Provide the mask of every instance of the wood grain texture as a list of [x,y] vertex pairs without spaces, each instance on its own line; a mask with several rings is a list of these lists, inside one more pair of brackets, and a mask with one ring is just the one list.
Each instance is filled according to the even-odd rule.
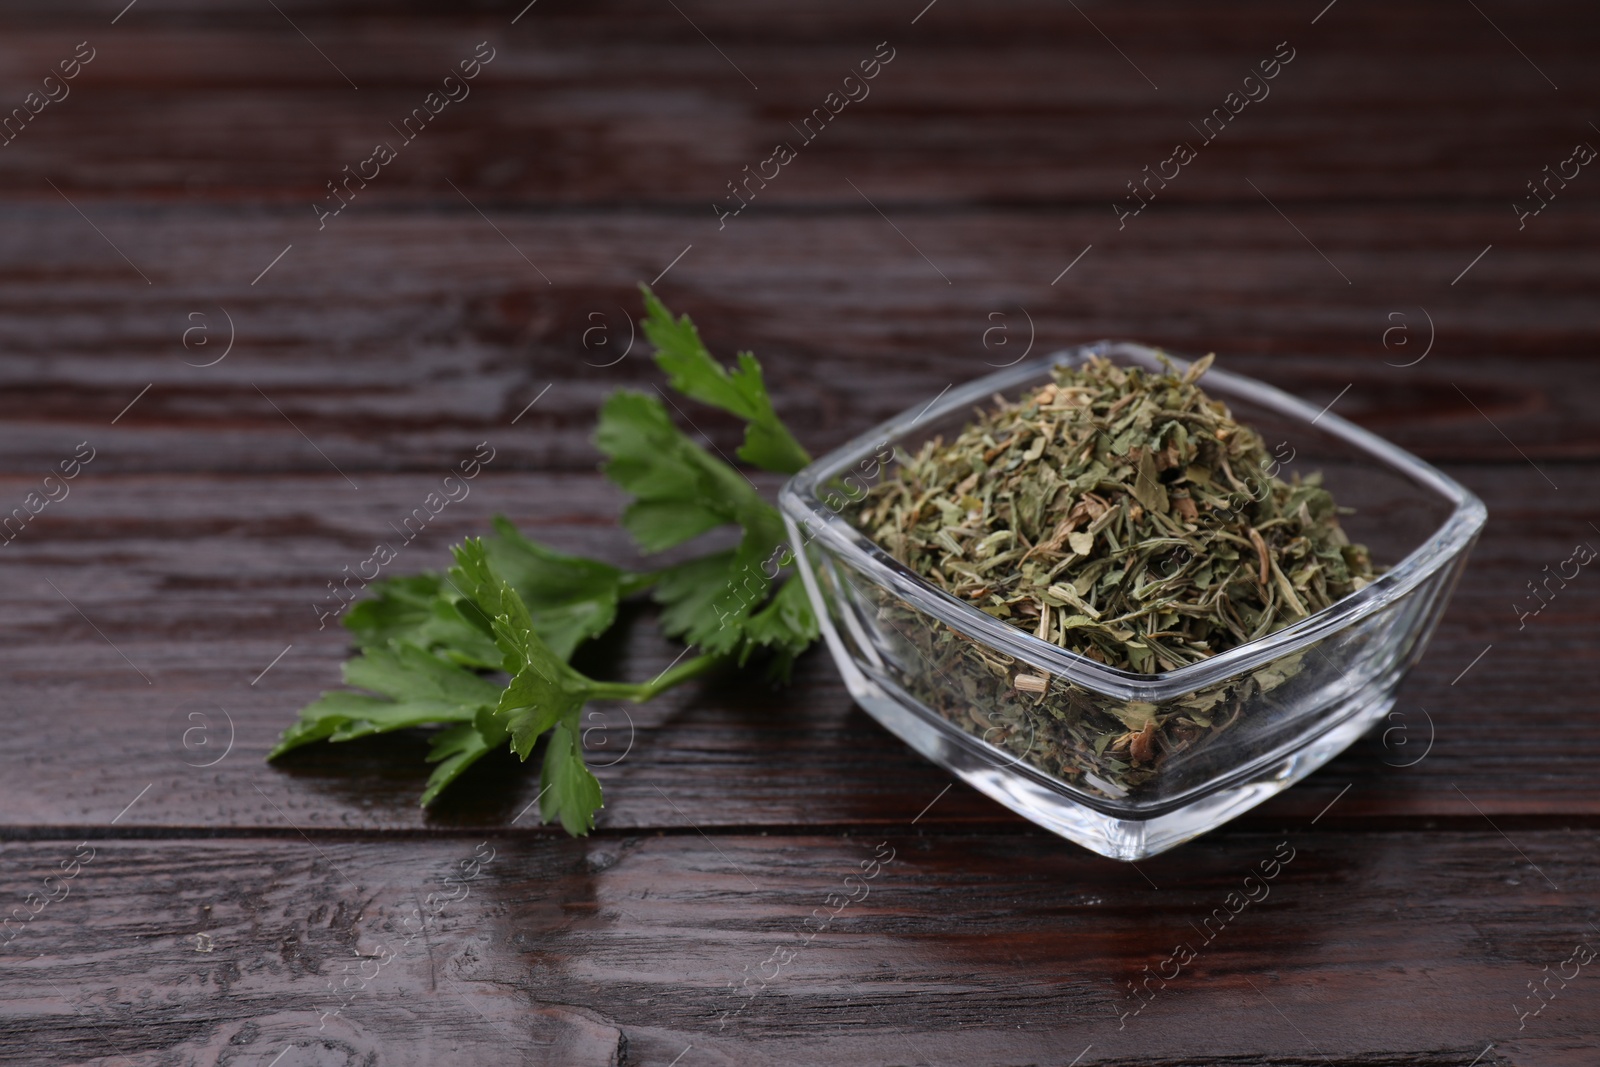
[[[941,1063],[1232,1064],[1463,1065],[1493,1042],[1487,1063],[1587,1064],[1599,1035],[1587,974],[1559,989],[1537,1017],[1527,987],[1597,937],[1591,926],[1598,842],[1593,832],[1453,833],[1330,833],[1298,824],[1269,833],[1226,832],[1135,868],[1097,858],[1045,834],[925,834],[903,824],[864,836],[602,835],[587,841],[463,837],[449,841],[359,841],[319,833],[314,840],[92,841],[93,858],[9,945],[15,994],[0,1030],[0,1054],[40,1064],[75,1063],[113,1046],[131,1064],[259,1064],[290,1048],[284,1063],[397,1063],[665,1064],[692,1045],[694,1062],[713,1064]],[[26,885],[75,854],[76,838],[8,846],[4,857]],[[494,850],[474,880],[445,884],[461,863]],[[878,857],[877,876],[842,889],[845,877]],[[1179,970],[1164,963],[1181,943],[1197,957]],[[1285,860],[1264,883],[1258,873],[1273,858]]]
[[[309,203],[379,141],[400,142],[393,128],[484,39],[497,53],[460,103],[448,105],[363,198],[414,203],[457,185],[473,194],[560,205],[664,204],[701,213],[785,140],[802,152],[759,197],[794,205],[855,203],[840,173],[891,200],[1041,204],[1090,201],[1109,219],[1111,202],[1185,140],[1204,153],[1163,195],[1183,201],[1255,201],[1240,172],[1273,176],[1272,196],[1288,200],[1492,200],[1507,219],[1526,182],[1589,135],[1586,101],[1600,89],[1588,52],[1593,13],[1579,3],[1546,3],[1482,15],[1468,6],[1421,2],[1342,6],[1311,26],[1316,5],[1232,4],[1047,5],[1025,0],[969,7],[942,2],[912,25],[918,5],[809,1],[777,8],[724,2],[691,4],[542,2],[515,26],[516,3],[441,10],[431,5],[281,3],[282,15],[243,0],[211,6],[201,20],[191,4],[144,1],[113,29],[41,5],[7,38],[8,68],[43,75],[86,34],[99,52],[66,102],[46,109],[25,133],[27,153],[5,180],[8,188],[50,196],[44,176],[91,195],[294,202],[309,220]],[[894,60],[809,144],[795,128],[884,41]],[[1210,145],[1196,129],[1281,42],[1294,58]]]
[[[1592,1064],[1600,1036],[1587,968],[1537,1014],[1531,989],[1597,937],[1596,592],[1580,577],[1522,626],[1527,584],[1599,532],[1598,180],[1586,169],[1525,220],[1530,183],[1597,131],[1599,21],[1580,3],[1055,3],[526,1],[120,0],[94,5],[18,0],[0,12],[0,119],[84,40],[95,59],[0,151],[0,517],[81,446],[95,454],[70,491],[1,545],[0,914],[0,1063],[278,1067],[344,1064],[858,1064],[1538,1067]],[[346,640],[312,606],[479,441],[496,449],[488,471],[399,556],[397,572],[443,565],[448,546],[502,512],[557,548],[634,562],[588,435],[606,393],[660,382],[628,320],[651,279],[720,354],[756,350],[784,418],[815,454],[1018,356],[1110,336],[1200,353],[1334,410],[1440,465],[1486,499],[1492,516],[1430,651],[1406,683],[1393,725],[1231,825],[1137,867],[1105,861],[1033,828],[918,757],[854,706],[820,648],[781,690],[729,673],[635,708],[602,707],[587,742],[608,802],[585,841],[534,825],[535,774],[508,755],[489,760],[430,813],[417,809],[426,743],[415,733],[261,759],[297,708],[336,682]],[[718,222],[717,202],[884,40],[894,60],[737,215]],[[1295,59],[1135,217],[1126,183],[1155,168],[1283,40]],[[678,655],[640,604],[580,661],[598,676],[649,678]],[[462,99],[405,144],[393,129],[481,41],[496,52]],[[383,139],[398,157],[321,227],[312,205]],[[1295,857],[1212,941],[1201,928],[1280,846]],[[812,941],[808,928],[880,843],[896,856]],[[732,420],[687,407],[684,426],[730,453],[740,434]],[[496,854],[459,900],[444,879],[486,841]],[[797,954],[749,1003],[735,989],[779,950]],[[1163,989],[1155,974],[1185,940],[1201,950]]]
[[[322,234],[304,220],[260,221],[178,209],[96,209],[97,224],[156,281],[150,288],[67,205],[12,213],[0,246],[0,307],[8,356],[0,370],[0,443],[13,470],[47,468],[85,439],[101,450],[101,470],[427,470],[492,434],[510,465],[592,470],[590,436],[599,400],[617,386],[651,389],[659,379],[627,319],[638,310],[637,290],[692,245],[659,286],[674,306],[692,312],[717,352],[751,348],[763,358],[781,414],[816,453],[1019,356],[1106,337],[1142,340],[1183,352],[1218,351],[1226,365],[1338,410],[1430,460],[1574,462],[1599,456],[1596,366],[1587,354],[1600,338],[1585,295],[1600,284],[1600,264],[1588,250],[1600,233],[1600,215],[1494,247],[1455,288],[1448,284],[1490,240],[1516,228],[1486,209],[1306,208],[1295,220],[1358,285],[1349,285],[1269,206],[1153,213],[1124,233],[1081,211],[1043,217],[991,212],[899,216],[916,249],[866,206],[840,217],[747,217],[718,234],[715,223],[627,213],[587,217],[497,214],[499,229],[555,280],[547,285],[477,213],[447,202],[431,215],[352,215]],[[730,452],[738,426],[696,407],[689,417]],[[1052,280],[1088,244],[1106,237],[1057,286]],[[550,391],[510,433],[508,424],[549,385]],[[256,286],[251,281],[289,245],[293,247]]]
[[[437,479],[429,475],[361,473],[358,491],[335,475],[101,475],[91,463],[67,499],[49,508],[5,549],[11,565],[0,664],[7,675],[16,774],[0,779],[0,810],[11,833],[101,825],[143,786],[157,784],[119,826],[193,830],[230,827],[442,832],[503,826],[535,799],[538,774],[507,755],[472,775],[429,815],[415,807],[426,773],[421,735],[312,747],[269,767],[260,760],[298,708],[337,684],[347,636],[335,623],[319,631],[316,604],[329,604],[326,584],[392,532]],[[1456,467],[1454,473],[1484,496],[1492,517],[1430,652],[1405,685],[1392,732],[1354,749],[1245,820],[1312,817],[1351,782],[1351,792],[1328,819],[1345,826],[1397,827],[1434,819],[1463,827],[1543,816],[1591,826],[1600,816],[1591,773],[1600,745],[1576,671],[1596,644],[1595,590],[1576,580],[1521,629],[1514,604],[1532,604],[1525,587],[1584,540],[1600,543],[1585,519],[1600,483],[1584,468],[1555,493],[1525,466]],[[591,754],[607,792],[600,825],[608,828],[874,826],[910,819],[950,780],[855,708],[822,647],[803,658],[788,689],[732,673],[640,706],[602,705],[592,721]],[[449,544],[484,529],[497,511],[554,546],[636,566],[639,557],[614,522],[621,497],[592,476],[495,472],[492,465],[393,564],[401,572],[445,566]],[[583,664],[598,676],[645,680],[667,666],[682,649],[655,633],[647,603],[614,635],[582,651]],[[958,785],[928,820],[1021,827],[1005,810]],[[19,498],[30,483],[6,477],[0,490]],[[206,768],[231,735],[236,739],[225,760]]]

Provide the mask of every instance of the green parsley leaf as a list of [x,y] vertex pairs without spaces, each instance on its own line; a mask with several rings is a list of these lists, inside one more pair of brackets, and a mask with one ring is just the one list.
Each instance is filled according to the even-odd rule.
[[772,510],[739,472],[712,456],[677,428],[659,399],[629,390],[612,393],[603,404],[595,444],[610,458],[602,470],[612,481],[636,498],[623,514],[622,523],[646,553],[664,550],[723,524],[740,523],[746,516]]
[[344,665],[344,678],[348,685],[382,694],[382,698],[345,691],[331,691],[301,710],[299,720],[285,731],[278,745],[268,754],[269,759],[316,740],[344,741],[379,733],[442,722],[471,722],[481,707],[494,707],[501,697],[500,687],[472,672],[415,647],[401,644],[367,650]]
[[[579,643],[605,632],[614,622],[619,600],[654,583],[654,575],[631,573],[601,562],[565,554],[526,538],[502,515],[492,520],[498,536],[484,540],[492,566],[512,584],[529,607],[534,628],[559,658],[569,659]],[[371,584],[374,596],[351,607],[343,622],[363,648],[382,647],[393,641],[405,641],[471,667],[498,668],[503,660],[487,624],[445,576],[431,571]]]
[[[664,607],[658,623],[665,634],[711,651],[730,651],[733,646],[718,637],[726,627],[718,610],[718,601],[724,598],[730,587],[735,551],[731,549],[664,568],[652,595]],[[729,632],[736,639],[739,631],[736,627]]]
[[514,587],[496,572],[483,541],[471,538],[454,550],[457,562],[450,575],[492,619],[496,640],[505,654],[505,669],[514,676],[501,695],[493,716],[508,731],[513,750],[526,760],[541,735],[549,732],[542,772],[541,813],[546,822],[556,817],[573,836],[587,833],[594,825],[594,812],[602,805],[601,787],[583,761],[578,738],[578,716],[585,702],[600,689],[627,689],[632,687],[602,686],[574,670],[548,648],[533,627],[529,611]]
[[547,822],[557,819],[571,836],[584,836],[595,826],[594,813],[604,804],[599,782],[588,768],[582,757],[577,717],[574,713],[570,718],[559,723],[554,727],[546,748],[542,769],[540,806],[542,821]]
[[545,650],[544,656],[533,654],[524,668],[517,673],[502,693],[495,709],[496,714],[509,730],[513,749],[524,760],[530,755],[539,737],[553,727],[563,716],[576,715],[590,696],[589,681]]
[[384,649],[374,649],[346,662],[342,671],[346,684],[382,694],[394,700],[445,707],[491,703],[499,688],[492,682],[413,646],[401,644]]
[[[655,599],[665,607],[661,623],[665,632],[714,653],[732,653],[742,646],[744,622],[767,601],[775,571],[770,561],[785,535],[781,517],[736,470],[707,453],[678,429],[659,400],[643,394],[620,392],[607,399],[596,442],[611,459],[604,472],[638,499],[625,512],[623,523],[647,551],[663,549],[720,525],[737,524],[745,531],[738,547],[664,569],[656,577]],[[778,628],[795,613],[785,611],[768,618],[760,644],[805,645],[803,627],[778,642]]]
[[[766,602],[773,581],[767,572],[779,543],[774,527],[758,520],[747,529],[738,547],[666,568],[660,574],[653,596],[664,608],[660,623],[664,632],[713,653],[728,654],[739,650],[746,637],[745,628],[752,615]],[[742,663],[748,651],[739,656]]]
[[555,655],[534,630],[529,611],[517,591],[494,571],[482,539],[469,539],[454,549],[458,565],[451,570],[452,578],[492,620],[497,643],[504,653],[504,669],[514,677],[499,695],[495,713],[509,731],[514,752],[526,760],[540,736],[566,715],[575,715],[589,697],[595,684]]
[[818,623],[799,576],[791,576],[764,607],[750,616],[742,625],[746,642],[739,659],[741,667],[753,649],[759,645],[776,653],[773,669],[774,675],[787,679],[794,660],[820,636]]
[[342,620],[362,649],[384,648],[393,642],[404,642],[435,653],[468,667],[498,667],[501,656],[486,628],[476,625],[464,615],[459,604],[462,598],[435,571],[375,582],[367,588],[375,595],[352,606]]
[[655,361],[669,376],[670,385],[680,393],[743,418],[747,422],[745,441],[737,453],[740,458],[765,470],[794,474],[810,462],[810,457],[778,418],[764,382],[761,366],[750,351],[737,353],[737,367],[731,372],[709,353],[688,315],[675,319],[648,287],[641,285],[647,312],[641,326],[656,349]]
[[497,537],[485,540],[488,559],[494,571],[510,583],[528,607],[534,629],[554,655],[566,661],[582,641],[603,634],[614,623],[619,600],[652,584],[655,576],[631,573],[605,563],[561,553],[527,538],[503,515],[492,520]]
[[480,707],[472,722],[451,727],[435,735],[427,760],[437,764],[430,776],[420,802],[423,807],[431,805],[441,792],[482,756],[506,743],[509,736],[502,724],[495,718],[491,707]]
[[[768,602],[784,551],[785,530],[778,510],[766,503],[742,474],[695,443],[675,425],[662,402],[645,394],[618,392],[606,401],[595,441],[609,458],[604,473],[636,498],[624,514],[623,523],[645,551],[659,551],[727,523],[740,526],[744,532],[738,547],[666,568],[658,576],[653,596],[663,607],[662,630],[714,654],[737,654],[742,664],[756,647],[776,651],[780,671],[818,636],[815,620],[798,587]],[[755,359],[745,352],[731,373],[709,354],[688,317],[675,318],[647,287],[645,332],[657,349],[657,359],[677,391],[745,418],[749,424],[741,458],[771,470],[794,471],[810,459],[777,420]]]
[[[531,616],[524,602],[511,586],[495,573],[489,561],[486,546],[481,538],[470,538],[451,549],[457,564],[449,570],[449,578],[456,588],[469,598],[490,622],[493,635],[502,655],[501,667],[509,674],[515,674],[526,666],[529,649],[535,637]],[[549,654],[541,641],[539,647]]]

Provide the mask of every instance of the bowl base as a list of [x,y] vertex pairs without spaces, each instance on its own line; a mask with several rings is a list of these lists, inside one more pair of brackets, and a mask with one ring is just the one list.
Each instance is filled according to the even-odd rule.
[[[1071,798],[1041,780],[1044,776],[996,749],[993,756],[975,752],[970,745],[955,743],[927,721],[936,714],[893,683],[853,671],[845,673],[853,697],[873,718],[920,753],[981,792],[1033,822],[1105,857],[1132,862],[1164,852],[1223,824],[1310,775],[1365,734],[1391,711],[1396,701],[1394,686],[1363,692],[1323,712],[1327,728],[1312,739],[1300,741],[1293,750],[1223,779],[1186,803],[1143,818],[1109,814]],[[907,707],[915,703],[921,714]]]

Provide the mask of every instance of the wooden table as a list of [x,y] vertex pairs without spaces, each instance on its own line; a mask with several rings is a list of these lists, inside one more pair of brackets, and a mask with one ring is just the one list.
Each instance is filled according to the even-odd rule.
[[[0,514],[83,448],[93,460],[5,545],[3,892],[26,913],[50,872],[78,872],[4,950],[0,1059],[17,1064],[962,1064],[1592,1064],[1600,1061],[1600,987],[1574,947],[1600,944],[1600,728],[1594,717],[1597,579],[1584,573],[1519,625],[1530,584],[1599,533],[1599,177],[1570,160],[1576,143],[1600,146],[1600,23],[1580,3],[989,3],[481,2],[16,1],[0,17],[5,109],[53,93],[0,150]],[[346,635],[318,627],[312,604],[479,441],[496,450],[488,471],[394,565],[431,568],[499,511],[558,548],[632,561],[587,434],[605,393],[661,380],[628,325],[650,280],[724,354],[749,346],[762,357],[783,416],[814,452],[1024,352],[1110,335],[1202,352],[1336,410],[1440,465],[1485,498],[1492,517],[1430,652],[1404,688],[1397,725],[1226,828],[1136,867],[1104,860],[1033,828],[913,754],[852,704],[820,648],[782,690],[732,675],[674,692],[590,739],[608,800],[597,833],[581,841],[533,824],[536,769],[498,758],[428,814],[417,809],[426,741],[409,735],[262,761],[294,710],[337,682]],[[1153,997],[1131,993],[1257,863],[1282,847],[1296,856],[1271,889]],[[897,851],[871,890],[752,997],[741,992],[880,841]],[[641,612],[585,661],[623,678],[648,678],[678,654]],[[420,938],[394,931],[463,859],[495,857]],[[810,142],[795,127],[878,52],[893,57]],[[727,191],[782,141],[797,153],[736,216]],[[466,96],[400,128],[473,55],[487,56]],[[379,141],[395,153],[335,216],[328,185],[365,166]],[[709,414],[696,427],[727,448],[739,428]],[[1278,54],[1274,79],[1244,81]]]

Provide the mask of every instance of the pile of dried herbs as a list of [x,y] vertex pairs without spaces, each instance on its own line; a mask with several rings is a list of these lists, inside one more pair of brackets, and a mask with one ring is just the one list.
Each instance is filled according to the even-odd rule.
[[903,563],[948,593],[1055,644],[1124,671],[1148,674],[1174,670],[1280,629],[1359,589],[1375,576],[1366,548],[1350,543],[1338,521],[1338,509],[1317,475],[1285,481],[1277,477],[1278,462],[1258,433],[1234,419],[1224,404],[1207,396],[1198,383],[1213,359],[1209,355],[1180,374],[1121,367],[1101,358],[1057,369],[1053,381],[1012,403],[1000,399],[949,443],[936,438],[871,492],[855,516],[856,524]]

